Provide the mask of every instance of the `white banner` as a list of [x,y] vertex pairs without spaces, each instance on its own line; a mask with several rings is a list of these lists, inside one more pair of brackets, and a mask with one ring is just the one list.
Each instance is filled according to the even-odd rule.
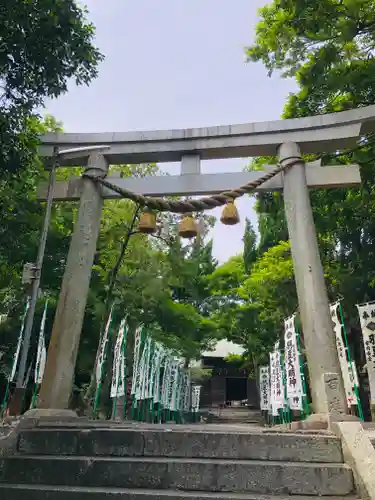
[[303,396],[301,395],[296,395],[294,396],[289,398],[288,401],[289,408],[292,410],[296,410],[301,411],[303,410]]
[[178,381],[177,390],[176,401],[177,411],[181,411],[180,412],[184,410],[184,395],[186,383],[185,380],[185,371],[184,369],[181,365],[178,370]]
[[172,360],[167,352],[164,361],[164,370],[162,382],[161,397],[161,402],[164,408],[170,409],[169,408],[169,392],[170,382],[171,368],[171,364]]
[[193,386],[192,389],[192,412],[196,412],[195,413],[199,411],[200,401],[201,386]]
[[105,361],[106,355],[106,349],[108,338],[109,331],[112,320],[113,305],[112,304],[109,315],[103,336],[101,340],[99,357],[98,358],[96,368],[96,378],[97,388],[101,383],[102,373],[102,369]]
[[366,304],[364,305],[357,305],[359,314],[363,338],[365,352],[367,365],[367,370],[370,390],[371,404],[375,404],[375,304]]
[[359,385],[359,381],[356,364],[355,361],[352,360],[351,362],[348,362],[349,366],[349,372],[351,380],[352,385],[357,387],[358,389]]
[[191,396],[191,382],[190,375],[186,370],[184,384],[185,382],[184,399],[183,406],[184,412],[189,412],[190,408]]
[[171,364],[170,378],[169,391],[168,390],[169,409],[172,411],[176,411],[178,410],[177,406],[178,388],[179,375],[178,372],[178,362],[174,360],[173,360]]
[[270,411],[270,373],[269,366],[267,365],[265,366],[260,366],[259,371],[259,379],[260,401],[260,409],[263,411]]
[[135,332],[134,346],[133,357],[133,374],[132,379],[131,396],[135,395],[138,389],[140,382],[139,374],[141,351],[142,333],[143,329],[140,325]]
[[126,392],[126,388],[125,371],[126,367],[125,350],[125,340],[126,336],[125,332],[126,322],[126,318],[123,318],[120,324],[114,350],[113,364],[112,367],[112,379],[110,395],[111,398],[115,398],[124,396]]
[[286,386],[286,392],[288,400],[292,400],[293,406],[300,406],[297,408],[290,408],[293,409],[300,409],[303,393],[303,389],[300,364],[300,358],[297,339],[297,333],[295,327],[295,315],[285,320],[284,324],[285,328],[284,340],[285,350],[285,364]]
[[159,343],[155,343],[155,349],[153,359],[153,369],[151,378],[150,382],[153,386],[152,392],[153,394],[153,399],[154,403],[159,403],[160,399],[160,376],[162,361],[164,357],[164,348]]
[[18,361],[20,353],[22,343],[25,324],[26,319],[27,315],[30,305],[30,299],[28,296],[26,303],[19,334],[15,353],[14,353],[11,372],[9,378],[9,382],[13,382],[17,371]]
[[135,396],[136,400],[140,400],[144,399],[145,390],[146,367],[148,352],[148,339],[146,338],[143,342],[143,347],[141,344],[141,350],[138,364],[137,365],[137,375],[136,373],[137,381]]
[[120,377],[117,388],[117,397],[127,396],[126,395],[126,354],[125,347],[124,345],[123,351],[121,355],[120,370]]
[[[145,361],[144,378],[143,382],[143,386],[142,399],[148,399],[152,397],[152,391],[150,394],[150,373],[152,369],[152,362],[153,342],[150,336],[147,340],[147,353]],[[152,389],[153,391],[153,386]]]
[[270,354],[270,373],[271,395],[271,401],[272,415],[277,416],[278,414],[278,410],[284,408],[285,398],[284,390],[285,391],[282,374],[281,359],[281,354],[278,349],[271,353]]
[[330,305],[330,311],[334,333],[335,333],[336,343],[339,360],[343,382],[348,406],[358,405],[357,398],[354,389],[354,375],[352,372],[352,367],[348,360],[347,351],[343,338],[343,329],[338,311],[339,303],[340,302]]
[[47,312],[48,302],[47,298],[45,305],[41,321],[39,335],[37,351],[36,362],[34,373],[34,381],[37,385],[42,383],[45,368],[47,352],[46,353],[45,337],[44,333],[45,331],[45,327]]

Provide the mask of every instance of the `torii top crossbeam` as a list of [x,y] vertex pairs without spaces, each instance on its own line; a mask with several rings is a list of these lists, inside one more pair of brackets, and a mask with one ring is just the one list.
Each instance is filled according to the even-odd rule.
[[[163,162],[180,161],[183,156],[190,154],[199,155],[201,160],[258,156],[274,156],[280,144],[287,142],[294,142],[298,144],[302,153],[329,152],[354,146],[360,135],[375,131],[375,105],[352,110],[303,118],[252,123],[248,124],[174,130],[115,133],[48,133],[43,136],[40,151],[40,156],[53,156],[53,147],[58,147],[60,151],[66,149],[96,145],[110,145],[105,154],[109,164]],[[89,156],[87,152],[75,153],[64,155],[64,159],[59,163],[63,166],[85,165]]]

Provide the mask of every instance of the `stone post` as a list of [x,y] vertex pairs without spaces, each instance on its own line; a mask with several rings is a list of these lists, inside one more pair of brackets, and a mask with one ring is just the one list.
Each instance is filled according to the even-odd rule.
[[123,407],[126,405],[126,395],[122,396],[119,396],[115,399],[117,399],[116,404],[116,408],[113,407],[112,414],[111,418],[114,420],[121,421],[125,419],[126,417],[126,408]]
[[[279,148],[279,160],[282,165],[287,164],[296,160],[301,160],[297,164],[286,170],[283,175],[284,202],[293,262],[300,311],[307,357],[314,412],[327,414],[330,410],[324,383],[324,373],[331,373],[341,374],[330,312],[328,298],[320,256],[305,172],[305,162],[301,159],[301,155],[298,145],[294,143],[283,143]],[[343,414],[346,410],[346,401],[343,383],[340,374],[338,382],[337,392]]]
[[[101,192],[101,187],[85,176],[82,180],[82,189],[79,210],[72,237],[54,321],[45,370],[38,403],[38,408],[51,409],[68,409],[69,400],[71,392],[82,325],[84,316],[92,269],[100,227],[101,212],[103,203]],[[108,164],[103,154],[97,152],[90,154],[86,173],[99,174],[105,177],[108,170]]]

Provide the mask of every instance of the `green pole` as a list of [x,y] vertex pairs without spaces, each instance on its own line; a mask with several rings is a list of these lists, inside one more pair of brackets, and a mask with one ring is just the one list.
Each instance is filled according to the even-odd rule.
[[123,351],[124,367],[123,365],[124,370],[123,374],[124,386],[124,403],[122,413],[122,419],[123,421],[126,417],[127,395],[127,328],[125,324],[123,339]]
[[140,341],[139,356],[139,358],[137,363],[137,375],[139,371],[140,376],[140,380],[137,382],[142,385],[141,386],[139,391],[140,393],[140,399],[136,400],[137,415],[136,418],[137,421],[142,421],[143,413],[143,406],[142,393],[142,389],[144,373],[140,373],[142,372],[138,369],[138,367],[143,368],[144,368],[144,362],[142,366],[142,359],[145,354],[144,351],[146,349],[145,334],[143,329],[142,329]]
[[[46,318],[47,314],[48,303],[48,299],[47,297],[45,304],[41,321],[39,334],[38,341],[38,345],[36,363],[36,372],[34,388],[32,400],[31,404],[31,408],[34,408],[36,406],[36,402],[39,386],[38,382],[40,373],[40,363],[41,359],[38,360],[39,347],[42,350],[45,345],[45,340],[44,334]],[[42,338],[44,344],[40,345],[40,344]]]
[[300,338],[300,334],[299,329],[297,324],[295,327],[296,332],[297,346],[299,357],[300,368],[302,383],[304,395],[303,398],[305,409],[303,412],[305,414],[304,417],[308,416],[310,412],[309,410],[309,406],[307,396],[307,388],[305,375],[303,362],[301,349]]
[[[161,386],[160,374],[160,370],[158,370],[156,374],[159,380],[157,387],[158,387],[158,394],[157,413],[157,423],[160,423],[161,419],[161,403],[162,399]],[[161,364],[162,360],[160,363],[160,367],[161,365]]]
[[100,399],[101,389],[104,370],[105,361],[107,356],[108,342],[108,337],[112,321],[113,305],[112,303],[104,334],[104,339],[103,337],[102,342],[105,340],[103,351],[103,358],[101,361],[100,373],[99,382],[97,386],[92,414],[94,419],[98,418],[97,417],[97,410],[99,405]]
[[287,396],[286,378],[285,363],[285,352],[283,356],[280,350],[280,361],[281,373],[283,382],[284,394],[284,399],[285,403],[283,409],[284,419],[286,423],[290,423],[291,420],[290,415],[290,411],[289,402]]
[[[352,367],[353,361],[352,359],[348,341],[348,337],[347,332],[345,325],[342,306],[340,301],[339,304],[339,310],[341,325],[343,330],[343,334],[345,346],[347,351],[348,359],[352,372],[353,377],[354,375],[353,369]],[[356,396],[358,404],[358,411],[360,420],[364,421],[364,417],[361,402],[359,395],[359,389],[356,383],[353,384],[354,388],[354,392]]]
[[[11,382],[12,382],[11,377],[12,373],[15,368],[15,365],[18,361],[18,357],[15,352],[15,354],[12,361],[11,370],[7,382],[6,389],[2,404],[1,406],[0,415],[2,417],[7,405]],[[22,320],[19,336],[17,340],[16,353],[18,348],[19,350],[22,345],[22,337],[24,332],[26,316],[30,305],[30,301],[29,296],[26,300],[26,302],[23,315]],[[20,344],[20,347],[17,345]],[[21,335],[21,340],[20,338]]]
[[139,402],[137,403],[136,395],[137,389],[137,385],[140,383],[137,379],[138,374],[138,370],[141,359],[143,340],[144,332],[143,334],[143,327],[139,335],[139,343],[138,352],[136,352],[137,358],[133,358],[133,365],[132,388],[134,383],[134,392],[132,396],[132,403],[131,416],[132,420],[137,420],[139,411]]
[[155,345],[154,341],[151,341],[150,348],[150,350],[151,354],[149,358],[151,362],[150,361],[150,366],[148,368],[149,370],[148,387],[149,405],[148,403],[149,408],[150,420],[153,424],[154,420],[154,399],[153,395],[154,385],[154,375],[155,377],[154,361]]
[[132,420],[135,420],[136,418],[136,402],[135,395],[133,395],[132,398],[132,405],[131,416]]
[[[118,400],[117,392],[120,383],[122,383],[124,388],[125,395],[124,396],[124,405],[126,405],[126,342],[127,330],[124,322],[120,326],[120,328],[123,328],[122,335],[122,342],[120,348],[120,352],[121,356],[119,366],[119,372],[117,375],[116,396],[113,398],[112,413],[115,417],[116,415]],[[123,366],[124,370],[122,373],[122,364],[121,359],[125,360]],[[124,416],[124,409],[123,407],[122,416],[122,420]]]

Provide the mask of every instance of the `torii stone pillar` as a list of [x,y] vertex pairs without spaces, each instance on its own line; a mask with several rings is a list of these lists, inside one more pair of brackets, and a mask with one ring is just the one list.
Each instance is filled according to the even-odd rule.
[[[93,265],[100,225],[101,214],[103,202],[100,186],[85,176],[82,180],[82,189],[79,210],[72,237],[54,321],[51,339],[49,346],[47,360],[38,402],[38,408],[64,410],[68,408],[75,368],[82,326],[91,276],[91,269]],[[86,170],[89,174],[106,176],[108,169],[108,163],[102,153],[90,153]]]
[[337,402],[341,407],[341,412],[345,414],[345,394],[329,308],[329,304],[323,269],[320,257],[315,227],[306,178],[306,167],[297,144],[293,143],[283,143],[279,148],[279,160],[282,165],[300,159],[299,163],[286,170],[283,174],[284,187],[283,191],[286,217],[287,221],[299,305],[307,357],[314,412],[325,414],[330,413],[326,396],[323,377],[325,373],[338,373],[338,397]]

